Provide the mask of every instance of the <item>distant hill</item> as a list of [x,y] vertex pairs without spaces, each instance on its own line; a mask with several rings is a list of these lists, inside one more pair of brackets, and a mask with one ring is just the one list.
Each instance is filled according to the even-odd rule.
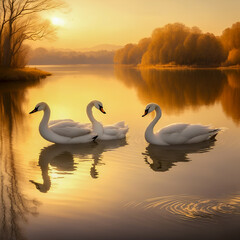
[[122,48],[123,46],[118,45],[106,44],[100,44],[102,45],[97,45],[93,47],[89,48],[83,48],[78,50],[85,52],[92,51],[104,51],[102,50],[111,51],[115,51]]
[[[47,65],[80,64],[113,64],[113,60],[115,52],[115,51],[100,50],[90,51],[76,51],[64,49],[53,49],[39,48],[35,48],[37,49],[32,49],[29,53],[29,60],[28,64],[33,65]],[[102,48],[98,46],[95,47],[90,49],[95,49],[100,48],[98,49]],[[104,46],[106,45],[102,45],[100,46]]]

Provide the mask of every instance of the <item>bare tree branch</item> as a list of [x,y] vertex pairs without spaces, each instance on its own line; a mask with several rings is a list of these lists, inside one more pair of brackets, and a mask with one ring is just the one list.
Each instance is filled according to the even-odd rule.
[[57,28],[53,28],[49,22],[40,20],[39,13],[53,9],[59,8],[65,6],[65,4],[63,1],[51,0],[1,0],[0,9],[0,66],[13,67],[14,57],[18,55],[21,51],[21,47],[25,40],[31,40],[35,41],[46,37],[54,34]]

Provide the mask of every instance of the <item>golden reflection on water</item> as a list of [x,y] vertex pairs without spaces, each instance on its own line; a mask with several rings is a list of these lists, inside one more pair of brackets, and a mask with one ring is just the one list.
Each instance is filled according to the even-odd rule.
[[26,92],[28,87],[38,85],[39,80],[31,82],[1,82],[0,85],[0,175],[1,179],[0,194],[0,233],[1,239],[8,240],[20,239],[25,239],[23,231],[21,229],[20,222],[27,222],[28,215],[37,215],[37,211],[38,201],[31,199],[24,194],[21,187],[20,181],[22,173],[18,166],[17,162],[21,159],[14,153],[14,136],[20,133],[21,134],[24,128],[24,120],[25,114],[22,107],[26,100]]
[[[240,122],[239,109],[239,73],[230,71],[199,71],[162,71],[115,69],[115,77],[112,68],[106,70],[86,68],[79,70],[59,67],[60,71],[56,71],[40,85],[39,82],[22,85],[11,84],[0,89],[1,133],[1,221],[1,235],[13,240],[13,234],[20,239],[24,239],[24,233],[21,229],[20,221],[30,219],[29,224],[24,226],[31,232],[40,234],[38,239],[45,239],[48,233],[44,230],[51,224],[51,232],[56,238],[62,234],[67,238],[69,234],[90,233],[88,222],[107,230],[105,219],[109,221],[111,226],[114,218],[116,230],[122,231],[121,222],[128,218],[122,212],[123,203],[133,200],[132,206],[136,205],[140,206],[139,212],[145,209],[144,214],[152,211],[153,214],[174,215],[187,219],[206,219],[225,214],[234,214],[239,211],[239,196],[226,199],[207,199],[191,196],[198,191],[207,192],[222,191],[227,194],[236,190],[237,153],[239,146],[237,141],[233,142],[235,148],[232,151],[232,142],[227,145],[226,142],[235,134],[239,134],[238,129],[232,122],[225,119],[221,109],[237,124]],[[46,101],[51,109],[51,119],[69,118],[81,122],[89,122],[86,113],[86,106],[93,98],[102,101],[107,114],[104,115],[98,111],[94,111],[94,116],[105,125],[124,120],[130,127],[126,140],[92,143],[85,145],[52,145],[39,135],[38,127],[43,113],[37,113],[33,116],[27,114],[38,102]],[[159,123],[160,127],[176,121],[195,120],[204,121],[208,120],[216,127],[225,127],[224,123],[233,128],[217,136],[217,141],[188,146],[164,147],[149,145],[144,141],[144,131],[150,120],[141,118],[144,108],[143,104],[154,101],[159,103],[166,113]],[[75,232],[59,229],[59,223],[76,226]],[[206,190],[204,185],[209,179],[214,182]],[[194,178],[197,182],[194,186],[188,183],[190,178]],[[181,164],[170,171],[179,162],[190,162],[187,164]],[[199,171],[199,167],[205,167],[204,175]],[[167,197],[150,199],[150,196],[163,196]],[[30,215],[36,215],[39,210],[39,217],[33,219]],[[232,160],[224,160],[224,154]],[[179,192],[187,194],[176,196]],[[38,208],[39,203],[34,198],[43,204]],[[203,113],[208,113],[204,120]],[[230,176],[227,180],[220,178]],[[142,202],[138,199],[149,199]],[[155,174],[152,170],[160,172]],[[14,210],[10,212],[11,205]],[[224,187],[219,185],[226,183]]]
[[194,220],[209,221],[216,220],[220,217],[228,215],[240,215],[240,195],[236,195],[226,198],[211,199],[194,196],[178,195],[169,196],[159,197],[147,199],[142,202],[130,202],[124,206],[128,209],[138,209],[146,213],[150,213],[153,218],[158,218],[159,216],[167,218],[170,218],[175,215],[179,217],[179,220]]
[[42,184],[32,180],[29,181],[34,184],[39,191],[44,193],[48,192],[51,186],[51,180],[49,174],[49,164],[57,170],[57,173],[65,174],[69,174],[77,169],[77,165],[76,161],[78,160],[78,163],[82,161],[93,161],[89,172],[92,178],[95,179],[99,177],[99,174],[97,170],[97,166],[102,164],[102,154],[107,151],[110,151],[123,146],[127,145],[126,139],[122,139],[120,140],[106,141],[98,142],[94,142],[87,144],[63,145],[54,144],[42,149],[40,154],[38,163],[40,167],[42,174],[43,183]]
[[207,141],[195,144],[180,145],[170,146],[161,146],[149,144],[146,148],[146,150],[144,154],[143,152],[145,162],[149,165],[152,170],[157,171],[163,172],[167,171],[174,166],[175,166],[175,163],[180,162],[186,162],[191,161],[187,154],[198,153],[204,153],[209,151],[213,148],[215,144],[215,140],[211,141]]

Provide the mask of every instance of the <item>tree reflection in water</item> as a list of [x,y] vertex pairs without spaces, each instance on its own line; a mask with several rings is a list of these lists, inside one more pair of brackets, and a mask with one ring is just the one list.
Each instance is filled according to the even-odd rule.
[[0,148],[0,175],[1,179],[0,194],[0,235],[3,240],[25,239],[23,232],[21,229],[21,222],[26,222],[28,214],[37,215],[37,201],[29,199],[22,191],[19,181],[21,174],[20,170],[16,164],[17,160],[13,147],[13,137],[23,129],[23,124],[25,115],[22,107],[26,100],[25,96],[27,88],[33,85],[39,84],[39,80],[31,82],[1,82],[0,85]]
[[239,109],[240,103],[240,70],[227,70],[226,73],[228,78],[227,79],[227,84],[225,84],[222,94],[221,99],[221,103],[224,111],[228,117],[232,118],[233,122],[234,121],[238,126],[240,122],[240,107]]
[[196,70],[167,70],[145,69],[141,70],[137,69],[115,66],[115,74],[118,80],[122,81],[127,87],[134,87],[136,90],[141,101],[145,104],[151,102],[155,102],[161,106],[162,110],[168,114],[173,114],[180,113],[186,109],[190,108],[195,110],[202,106],[208,106],[217,103],[221,104],[226,115],[233,119],[236,124],[240,124],[240,108],[238,107],[240,103],[240,71],[238,70]]

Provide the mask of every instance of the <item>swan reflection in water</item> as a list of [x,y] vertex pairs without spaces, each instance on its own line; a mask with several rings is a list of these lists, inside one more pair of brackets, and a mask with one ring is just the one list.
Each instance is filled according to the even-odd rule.
[[127,145],[126,139],[117,140],[94,142],[86,144],[78,144],[70,145],[54,144],[49,146],[42,149],[39,158],[39,165],[41,169],[42,173],[43,183],[39,183],[32,180],[29,181],[34,184],[39,191],[44,193],[48,192],[51,187],[51,180],[48,172],[49,168],[49,164],[55,168],[59,172],[66,174],[70,174],[76,170],[76,164],[74,161],[74,157],[78,158],[79,160],[84,161],[93,160],[92,166],[90,170],[90,174],[93,179],[98,178],[98,172],[95,166],[102,164],[102,153],[113,150],[119,147],[123,147],[123,146]]
[[192,144],[179,145],[165,146],[155,145],[149,144],[146,148],[146,149],[145,153],[141,153],[145,156],[144,158],[145,162],[150,166],[152,170],[164,172],[167,171],[174,166],[175,166],[175,163],[180,162],[187,162],[191,160],[188,158],[188,154],[197,153],[202,153],[210,151],[214,147],[215,143],[216,140],[208,140],[210,141],[205,141],[200,143]]

